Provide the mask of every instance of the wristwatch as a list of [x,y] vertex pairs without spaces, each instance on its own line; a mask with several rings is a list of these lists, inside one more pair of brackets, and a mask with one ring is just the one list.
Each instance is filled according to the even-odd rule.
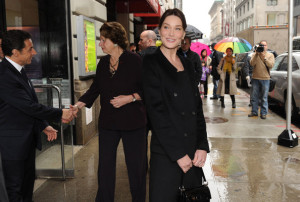
[[135,96],[133,95],[135,94],[132,94],[133,100],[132,98],[132,102],[135,102],[136,100]]

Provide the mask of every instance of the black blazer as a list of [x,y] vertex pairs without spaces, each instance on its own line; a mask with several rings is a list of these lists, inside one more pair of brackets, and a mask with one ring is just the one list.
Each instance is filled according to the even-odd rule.
[[23,160],[28,157],[28,153],[34,141],[36,144],[37,148],[41,149],[40,133],[49,125],[43,120],[60,120],[62,114],[62,110],[49,107],[39,104],[36,95],[34,91],[27,82],[23,80],[21,75],[10,62],[4,59],[0,64],[0,151],[4,160]]
[[[145,56],[143,62],[143,78],[144,96],[146,105],[146,109],[153,127],[151,145],[151,152],[155,152],[167,155],[173,162],[188,154],[192,160],[197,149],[205,150],[209,153],[209,148],[207,138],[206,125],[202,108],[202,101],[199,94],[195,77],[194,68],[191,62],[183,57],[179,56],[181,61],[188,76],[185,81],[180,81],[178,75],[177,69],[170,63],[162,53],[160,49],[156,49],[158,50],[153,54]],[[189,93],[185,93],[186,89],[182,89],[182,83],[186,83],[188,88]]]

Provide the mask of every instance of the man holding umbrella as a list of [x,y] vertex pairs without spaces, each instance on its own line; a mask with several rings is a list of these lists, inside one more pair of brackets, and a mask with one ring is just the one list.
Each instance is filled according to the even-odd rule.
[[200,57],[196,52],[191,51],[190,46],[191,48],[191,38],[186,36],[185,37],[181,44],[181,48],[178,50],[178,54],[183,56],[183,57],[187,58],[191,61],[194,66],[197,80],[197,85],[200,81],[200,80],[202,73],[202,68],[201,64]]
[[213,77],[213,82],[214,86],[213,91],[213,97],[209,98],[212,99],[217,99],[220,97],[215,93],[217,92],[218,84],[220,77],[220,76],[217,71],[217,68],[221,59],[223,56],[224,55],[220,52],[214,49],[216,43],[212,43],[214,44],[211,44],[212,54],[211,52],[210,57],[212,60],[211,65],[212,69],[211,70],[211,74]]

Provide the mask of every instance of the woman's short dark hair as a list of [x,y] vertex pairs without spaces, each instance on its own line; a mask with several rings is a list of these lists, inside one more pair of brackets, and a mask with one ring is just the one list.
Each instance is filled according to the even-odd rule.
[[13,49],[15,49],[21,51],[25,46],[24,40],[31,39],[31,35],[29,33],[22,30],[10,30],[3,34],[2,45],[2,50],[5,56],[10,56],[14,53],[12,53]]
[[108,38],[114,43],[118,45],[123,49],[125,50],[128,46],[129,42],[128,42],[126,30],[124,28],[120,23],[116,22],[105,22],[101,27],[100,29],[100,33],[102,37]]
[[187,26],[185,16],[182,11],[176,8],[172,9],[170,9],[166,10],[160,19],[159,26],[158,25],[159,29],[160,29],[163,23],[168,16],[176,16],[180,18],[182,22],[183,29],[185,30]]
[[226,52],[229,48],[233,53],[233,49],[230,47],[229,46],[226,50]]

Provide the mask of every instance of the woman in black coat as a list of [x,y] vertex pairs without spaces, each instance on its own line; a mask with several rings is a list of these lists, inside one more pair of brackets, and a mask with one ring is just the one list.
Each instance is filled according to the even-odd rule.
[[98,192],[96,198],[96,202],[114,202],[116,170],[116,157],[117,149],[120,139],[122,139],[128,173],[129,177],[130,187],[133,202],[144,202],[146,191],[146,147],[146,114],[144,106],[140,96],[142,92],[142,64],[141,57],[135,53],[126,50],[128,44],[126,31],[120,23],[114,22],[105,22],[100,29],[100,46],[107,55],[102,57],[97,67],[96,77],[93,83],[89,89],[79,100],[73,107],[76,111],[84,106],[90,108],[97,97],[100,95],[100,101],[101,109],[99,117],[99,157],[98,180]]
[[176,54],[177,49],[185,35],[186,22],[183,13],[177,9],[170,9],[165,12],[162,17],[159,26],[159,30],[162,42],[162,45],[154,54],[146,55],[143,60],[143,82],[146,107],[152,126],[151,152],[150,171],[150,202],[173,202],[177,200],[178,189],[181,183],[181,177],[185,172],[184,179],[184,184],[186,187],[201,184],[201,168],[205,164],[207,152],[209,152],[206,130],[206,125],[202,108],[202,103],[197,86],[194,69],[190,61]]

